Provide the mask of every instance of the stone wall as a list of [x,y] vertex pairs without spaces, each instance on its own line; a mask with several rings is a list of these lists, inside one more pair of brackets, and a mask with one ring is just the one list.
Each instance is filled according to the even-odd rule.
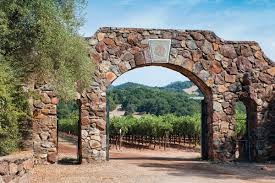
[[33,154],[32,151],[24,151],[26,152],[22,152],[2,157],[0,157],[0,183],[6,183],[13,182],[26,183],[30,182],[29,177],[30,170],[33,168],[34,164]]
[[[137,29],[127,28],[112,28],[106,27],[98,30],[95,35],[87,39],[90,45],[90,57],[95,65],[95,73],[92,85],[81,94],[81,129],[80,156],[84,162],[88,162],[105,160],[107,151],[106,144],[106,92],[110,84],[118,77],[124,73],[136,68],[148,66],[162,66],[178,72],[184,75],[200,88],[204,95],[207,106],[206,129],[207,157],[212,160],[223,161],[229,161],[235,158],[236,143],[234,109],[235,103],[241,99],[249,110],[248,121],[251,127],[251,145],[252,159],[261,161],[266,160],[271,156],[275,142],[271,129],[271,125],[274,121],[274,114],[275,86],[275,64],[267,58],[257,43],[252,41],[242,42],[225,41],[218,37],[212,32],[208,31],[190,30],[186,31],[176,30]],[[46,85],[35,86],[40,98],[34,101],[34,150],[37,163],[56,162],[56,98],[51,89]],[[150,57],[149,39],[171,39],[171,48],[168,63],[157,62]]]
[[35,159],[35,164],[40,164],[55,163],[57,160],[57,113],[56,106],[58,102],[58,99],[54,93],[52,87],[48,84],[43,83],[41,84],[36,84],[34,89],[35,93],[33,100],[33,147]]
[[[226,161],[233,160],[236,146],[236,137],[234,131],[235,122],[234,113],[234,108],[235,104],[238,100],[255,101],[244,103],[247,105],[255,104],[254,119],[249,123],[255,123],[252,132],[253,139],[251,143],[253,152],[254,160],[265,158],[269,156],[267,152],[269,147],[267,138],[262,137],[265,133],[267,129],[262,126],[264,120],[264,107],[270,102],[265,98],[274,97],[275,83],[275,65],[266,57],[257,43],[252,41],[240,42],[225,41],[218,37],[213,32],[207,31],[192,31],[143,29],[111,28],[106,27],[98,30],[93,37],[87,38],[91,47],[90,56],[96,66],[94,81],[91,87],[82,94],[81,118],[82,128],[82,152],[83,158],[89,161],[93,159],[105,159],[105,136],[106,91],[109,85],[118,77],[124,73],[135,68],[154,65],[168,68],[180,72],[196,84],[205,95],[208,105],[209,116],[207,122],[208,158],[215,160]],[[148,41],[150,39],[171,39],[171,43],[170,58],[168,63],[159,63],[151,59]],[[264,141],[267,145],[261,145]]]

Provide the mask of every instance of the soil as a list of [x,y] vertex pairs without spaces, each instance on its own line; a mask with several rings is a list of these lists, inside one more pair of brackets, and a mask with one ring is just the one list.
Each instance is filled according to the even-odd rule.
[[[38,183],[46,182],[51,183],[61,182],[62,183],[78,183],[76,182],[87,183],[93,182],[100,183],[178,183],[182,182],[199,183],[275,183],[275,164],[238,163],[215,163],[207,161],[200,161],[199,158],[200,154],[197,152],[173,149],[161,150],[141,150],[126,148],[121,149],[123,150],[111,150],[109,162],[86,164],[81,165],[59,162],[59,164],[38,166],[34,168],[31,174],[31,182]],[[76,157],[75,150],[76,146],[68,143],[65,143],[59,146],[59,152],[64,152],[64,154]]]

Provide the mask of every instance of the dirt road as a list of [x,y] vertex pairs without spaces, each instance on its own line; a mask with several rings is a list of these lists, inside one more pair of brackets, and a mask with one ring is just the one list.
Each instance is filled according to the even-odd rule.
[[143,151],[127,149],[122,152],[116,151],[112,151],[111,155],[112,159],[108,162],[101,164],[75,165],[65,165],[59,164],[48,166],[36,166],[32,173],[32,182],[42,183],[47,182],[75,183],[79,182],[84,183],[165,183],[178,183],[182,182],[189,183],[250,183],[275,183],[275,164],[266,165],[262,164],[247,164],[243,163],[233,164],[216,164],[205,161],[200,161],[196,158],[200,155],[195,152],[190,152],[174,150],[163,151],[141,150]]

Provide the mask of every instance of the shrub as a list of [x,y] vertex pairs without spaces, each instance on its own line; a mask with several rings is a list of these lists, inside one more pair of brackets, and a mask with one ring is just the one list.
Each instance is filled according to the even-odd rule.
[[59,131],[65,132],[70,134],[77,135],[78,135],[78,123],[79,117],[78,113],[75,112],[71,114],[72,115],[66,118],[61,118],[58,122],[58,127]]
[[16,84],[9,66],[0,62],[0,156],[8,154],[16,150],[19,146],[21,135],[19,129],[19,121],[27,117],[25,111],[27,111],[27,102],[23,96],[22,96],[20,91]]

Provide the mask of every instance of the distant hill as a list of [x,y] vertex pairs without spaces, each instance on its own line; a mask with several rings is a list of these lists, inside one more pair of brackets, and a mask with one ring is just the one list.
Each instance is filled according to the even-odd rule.
[[[108,98],[109,104],[111,111],[117,109],[117,106],[120,105],[120,110],[125,111],[126,114],[144,113],[148,113],[157,115],[161,115],[169,113],[172,113],[176,115],[188,115],[200,111],[200,101],[193,98],[199,95],[195,91],[198,89],[191,82],[187,81],[188,82],[175,82],[163,87],[152,87],[140,84],[130,82],[126,83],[116,86],[112,86],[108,91]],[[191,91],[185,92],[185,91],[189,90]],[[196,93],[197,95],[193,95]]]
[[112,89],[116,88],[114,89],[119,89],[134,88],[142,88],[140,87],[145,88],[154,88],[152,87],[136,83],[130,82],[126,82],[128,83],[124,83],[116,86],[112,86],[111,90]]
[[189,95],[196,96],[203,96],[202,92],[199,90],[197,86],[190,81],[175,81],[177,82],[173,82],[163,87],[153,87],[145,85],[135,83],[131,82],[124,83],[120,85],[110,87],[109,90],[116,89],[137,88],[146,88],[163,90],[167,91],[180,92],[184,92]]
[[177,91],[183,91],[183,89],[186,89],[192,87],[194,84],[190,81],[183,81],[185,82],[180,81],[176,81],[176,82],[171,83],[161,88],[165,89]]

